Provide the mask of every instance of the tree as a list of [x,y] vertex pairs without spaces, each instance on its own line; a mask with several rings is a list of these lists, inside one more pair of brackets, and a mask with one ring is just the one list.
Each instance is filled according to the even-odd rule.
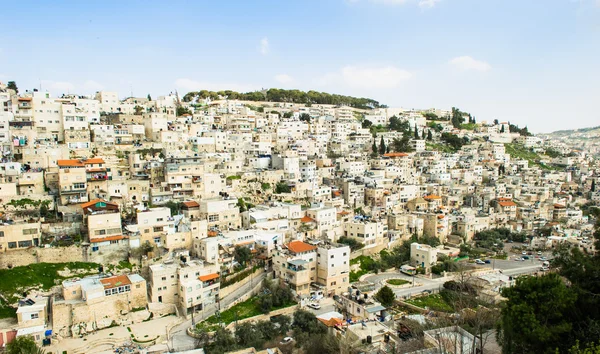
[[410,152],[414,150],[410,141],[410,137],[408,135],[404,135],[401,139],[394,139],[392,143],[393,149],[396,152]]
[[18,89],[18,88],[15,81],[8,81],[7,86],[7,88],[13,90],[17,93],[19,92]]
[[325,333],[314,336],[311,336],[311,340],[308,341],[303,347],[306,353],[332,354],[340,353],[340,344],[338,338],[328,333]]
[[464,119],[463,112],[461,112],[458,108],[454,107],[452,107],[451,120],[453,127],[458,128],[464,123]]
[[504,124],[501,126],[500,133],[504,133],[505,131]]
[[310,115],[306,113],[302,113],[300,116],[300,121],[304,121],[308,123],[310,123],[311,119]]
[[508,299],[501,313],[501,318],[498,337],[502,345],[503,353],[553,353],[557,348],[563,352],[570,348],[572,343],[568,340],[572,330],[572,325],[570,319],[571,313],[577,299],[577,294],[565,285],[560,277],[556,273],[540,277],[530,277],[517,279],[516,285],[510,288],[505,288],[501,294]]
[[176,112],[176,116],[181,116],[185,114],[191,114],[191,112],[188,108],[184,107],[177,107]]
[[499,123],[498,119],[494,119],[493,123],[495,124],[493,125],[499,125]]
[[343,244],[347,245],[350,247],[351,251],[355,251],[356,250],[364,248],[364,244],[360,242],[355,240],[354,238],[350,238],[345,236],[343,236],[339,238],[337,242]]
[[383,306],[388,307],[392,306],[395,300],[395,295],[392,289],[386,285],[387,286],[384,286],[377,292],[375,296],[374,296],[376,300],[380,302]]
[[421,139],[420,138],[417,125],[415,123],[414,138],[417,140]]
[[245,267],[248,261],[250,261],[252,257],[252,254],[250,249],[246,247],[242,246],[236,246],[234,250],[234,260],[238,262],[240,264]]
[[434,140],[433,139],[432,133],[431,130],[428,130],[427,136],[427,140],[430,141]]
[[596,179],[593,179],[591,185],[591,191],[594,192],[595,192],[596,188]]
[[41,354],[45,352],[42,349],[38,347],[34,340],[31,336],[20,336],[15,338],[10,342],[6,345],[5,354]]
[[236,349],[237,347],[236,341],[232,333],[228,329],[220,327],[215,332],[212,343],[208,345],[207,350],[207,354],[218,353],[225,353]]
[[291,193],[291,187],[285,181],[281,181],[276,184],[275,193],[279,194],[282,193]]
[[386,152],[386,147],[385,142],[383,137],[382,135],[380,142],[379,149],[379,153],[380,155],[384,155]]
[[372,122],[370,120],[364,119],[361,124],[362,128],[367,129],[371,127],[372,126]]
[[299,345],[303,345],[308,342],[312,340],[311,338],[317,335],[326,333],[327,328],[324,324],[317,320],[315,315],[311,312],[301,309],[294,312],[293,318],[293,322],[292,327],[294,331],[294,337]]
[[377,157],[378,153],[378,148],[374,139],[373,142],[371,150],[371,157]]
[[147,96],[147,100],[150,101],[152,100],[151,96],[149,93]]

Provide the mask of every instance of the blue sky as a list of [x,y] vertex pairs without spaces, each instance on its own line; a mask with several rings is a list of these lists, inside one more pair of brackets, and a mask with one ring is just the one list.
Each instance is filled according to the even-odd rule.
[[272,87],[308,89],[368,97],[395,107],[420,108],[456,106],[475,115],[478,120],[508,120],[537,132],[600,125],[600,114],[596,103],[600,97],[600,0],[277,0],[233,1],[84,1],[30,2],[25,6],[18,1],[4,2],[0,16],[4,30],[0,34],[0,81],[15,80],[22,90],[41,86],[56,95],[65,92],[90,94],[100,89],[118,91],[121,97],[167,94],[176,90],[181,93],[202,89],[231,89],[243,91]]

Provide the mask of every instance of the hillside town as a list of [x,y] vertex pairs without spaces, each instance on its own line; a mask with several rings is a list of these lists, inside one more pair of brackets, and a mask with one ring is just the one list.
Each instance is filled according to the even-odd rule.
[[520,278],[533,278],[556,272],[556,250],[568,248],[595,255],[594,230],[600,204],[600,172],[598,144],[586,147],[563,137],[535,136],[517,122],[482,120],[456,107],[409,109],[387,107],[377,101],[308,91],[270,89],[246,94],[229,91],[172,92],[164,96],[125,97],[119,92],[99,91],[90,96],[70,93],[57,97],[39,89],[25,90],[12,81],[0,85],[0,348],[27,337],[48,353],[425,353],[501,353],[495,331],[501,305]]

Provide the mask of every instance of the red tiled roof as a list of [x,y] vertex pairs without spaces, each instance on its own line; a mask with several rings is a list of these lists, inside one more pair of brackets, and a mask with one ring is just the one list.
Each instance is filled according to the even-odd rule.
[[120,240],[125,238],[125,236],[121,235],[117,235],[115,236],[110,236],[102,238],[98,238],[90,239],[90,242],[93,243],[105,242],[107,241]]
[[118,206],[116,203],[108,202],[102,199],[95,199],[85,203],[80,204],[82,205],[80,206],[84,209],[88,207],[92,206],[100,202],[106,203],[107,205]]
[[338,213],[338,214],[343,216],[348,215],[351,213],[347,211],[342,211]]
[[302,217],[300,221],[303,223],[305,223],[314,222],[315,220],[308,216],[303,216],[305,217]]
[[387,153],[382,156],[389,157],[404,157],[409,156],[408,154],[399,152],[394,152],[390,153]]
[[209,274],[200,276],[199,277],[198,279],[202,281],[209,281],[215,279],[219,277],[219,274],[217,273],[213,273]]
[[320,321],[328,327],[333,327],[344,324],[343,323],[343,320],[333,317],[328,320],[317,318]]
[[311,251],[316,249],[317,247],[314,246],[301,241],[293,241],[289,243],[288,242],[287,247],[291,252],[296,253],[301,253]]
[[423,197],[424,199],[429,200],[429,199],[433,200],[437,199],[441,199],[441,197],[436,195],[430,195]]
[[109,289],[124,285],[129,285],[132,283],[127,275],[119,275],[117,276],[110,277],[108,278],[100,279],[100,281],[103,285],[105,289]]
[[84,161],[82,162],[87,165],[92,164],[103,164],[106,162],[101,158],[91,158],[93,159],[88,159]]
[[182,203],[184,204],[184,205],[189,208],[198,207],[199,207],[199,204],[197,202],[193,201],[187,201]]
[[499,205],[503,207],[507,207],[516,206],[517,204],[512,201],[502,201],[498,202]]
[[72,160],[57,160],[57,163],[59,167],[84,167],[84,164],[79,160],[74,159]]
[[210,237],[213,237],[218,235],[218,232],[216,231],[208,231],[207,235]]

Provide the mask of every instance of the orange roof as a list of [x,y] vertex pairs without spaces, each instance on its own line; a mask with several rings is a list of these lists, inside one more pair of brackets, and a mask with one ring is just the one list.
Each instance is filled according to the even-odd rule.
[[72,160],[57,160],[57,163],[59,167],[84,167],[84,164],[79,160],[74,159]]
[[335,196],[340,196],[341,194],[341,192],[339,191],[334,191],[333,194]]
[[208,231],[207,235],[210,237],[213,237],[218,235],[218,232],[216,231]]
[[121,235],[117,235],[115,236],[110,236],[102,238],[98,238],[90,239],[90,242],[93,243],[105,242],[107,241],[120,240],[125,238],[125,236]]
[[387,153],[382,156],[389,157],[404,157],[409,156],[408,154],[399,152],[394,152],[390,153]]
[[189,208],[198,207],[199,207],[199,204],[197,202],[193,201],[187,201],[182,203],[184,204],[184,205]]
[[132,283],[127,275],[119,275],[117,276],[110,277],[108,278],[100,279],[100,281],[103,285],[105,289],[109,289],[124,285],[129,285]]
[[288,242],[287,247],[291,252],[296,253],[301,253],[315,250],[317,247],[314,246],[301,241],[293,241],[289,243]]
[[308,216],[303,216],[305,217],[302,217],[300,221],[304,223],[314,222],[315,220]]
[[503,207],[505,207],[516,206],[517,204],[512,201],[502,201],[498,202],[499,205]]
[[18,100],[21,101],[30,101],[33,99],[30,97],[19,97]]
[[82,162],[87,165],[88,164],[103,164],[106,162],[101,158],[91,158],[93,159],[88,159],[84,161]]
[[95,199],[83,204],[82,202],[81,207],[85,209],[86,208],[94,205],[97,203],[102,202],[107,204],[108,205],[118,206],[117,205],[116,203],[108,202],[102,199]]
[[338,214],[343,216],[348,215],[351,213],[347,211],[342,211],[338,213]]
[[553,204],[554,208],[560,209],[565,208],[565,206],[561,204],[554,204],[554,206]]
[[198,279],[202,281],[208,281],[213,280],[219,277],[219,274],[217,273],[213,273],[209,274],[200,276],[199,277]]
[[344,323],[343,320],[333,317],[328,320],[317,318],[320,321],[328,327],[334,327],[338,325],[342,325]]
[[508,198],[501,197],[496,200],[500,201],[512,201],[512,199]]
[[427,200],[429,199],[433,200],[437,199],[441,199],[441,197],[436,195],[431,195],[423,197],[423,198]]

